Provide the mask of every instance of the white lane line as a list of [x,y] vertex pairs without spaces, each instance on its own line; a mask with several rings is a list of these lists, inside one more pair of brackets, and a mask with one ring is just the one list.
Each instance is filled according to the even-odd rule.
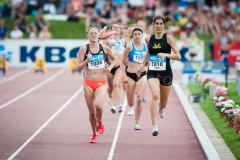
[[213,145],[204,129],[194,111],[181,87],[178,82],[174,82],[173,85],[173,87],[181,103],[182,107],[183,107],[188,118],[193,128],[198,139],[208,160],[220,160],[219,154],[217,152]]
[[120,130],[123,118],[125,113],[125,109],[127,104],[127,99],[125,95],[123,106],[123,111],[120,116],[119,119],[115,134],[112,144],[111,149],[109,153],[108,160],[112,160],[113,158],[113,156],[116,145]]
[[65,102],[61,108],[56,111],[58,112],[56,112],[41,126],[29,139],[19,148],[6,160],[13,160],[11,159],[15,158],[16,154],[17,156],[19,152],[29,143],[45,128],[57,115],[71,103],[82,91],[83,90],[83,86],[80,87],[82,88],[79,88],[75,94],[69,99],[67,100],[69,101]]
[[2,80],[1,82],[0,80],[0,84],[10,81],[20,76],[25,74],[31,70],[32,70],[32,67],[31,67],[24,69],[24,70],[13,75],[7,78]]
[[66,68],[64,68],[60,70],[56,73],[50,77],[46,80],[45,80],[37,85],[30,89],[18,96],[4,104],[0,106],[0,110],[1,109],[14,102],[25,96],[30,93],[44,85],[51,81],[55,78],[61,74],[65,71],[66,71]]

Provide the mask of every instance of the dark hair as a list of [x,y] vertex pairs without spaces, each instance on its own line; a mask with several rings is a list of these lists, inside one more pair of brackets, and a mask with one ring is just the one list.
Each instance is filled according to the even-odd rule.
[[173,20],[171,16],[168,15],[164,17],[162,16],[155,16],[153,19],[153,23],[155,24],[158,19],[161,19],[163,21],[164,25],[168,24],[167,25],[174,22],[173,21]]
[[143,35],[143,31],[139,28],[134,28],[132,32],[132,36],[135,31],[140,31]]
[[99,32],[99,28],[94,26],[90,27],[89,28],[87,31],[87,33],[88,33],[90,29],[94,28],[97,29],[98,33]]

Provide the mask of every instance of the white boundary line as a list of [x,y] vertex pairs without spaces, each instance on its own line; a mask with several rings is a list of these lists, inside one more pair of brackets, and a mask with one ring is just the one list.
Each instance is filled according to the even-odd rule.
[[0,84],[10,81],[20,76],[25,74],[31,70],[32,70],[32,67],[31,67],[24,69],[24,70],[13,75],[7,78],[2,80],[1,82],[0,80]]
[[70,99],[69,98],[67,102],[65,102],[61,108],[56,111],[58,112],[56,112],[41,126],[29,139],[19,148],[6,160],[12,160],[21,150],[37,136],[51,121],[64,109],[79,95],[82,91],[83,90],[83,86],[81,86],[81,88],[77,90],[77,91]]
[[125,110],[127,103],[127,99],[125,95],[123,106],[123,111],[120,115],[118,123],[115,134],[112,144],[111,148],[109,153],[108,160],[112,160],[113,158],[113,156],[115,148],[117,141],[121,126],[125,111]]
[[25,96],[30,93],[44,85],[51,81],[58,76],[63,73],[66,69],[67,68],[63,68],[56,73],[47,79],[37,85],[30,89],[18,96],[4,104],[0,106],[0,110],[1,109],[14,102]]
[[200,122],[192,108],[181,87],[178,82],[174,82],[173,85],[173,87],[181,103],[190,122],[201,145],[206,156],[208,160],[221,160],[218,153],[217,152],[209,138]]

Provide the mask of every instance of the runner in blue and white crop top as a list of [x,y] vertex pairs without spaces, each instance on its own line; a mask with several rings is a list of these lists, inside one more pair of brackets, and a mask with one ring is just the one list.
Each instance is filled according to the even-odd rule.
[[134,42],[132,42],[132,50],[129,54],[128,56],[128,60],[131,62],[142,63],[147,51],[146,46],[146,45],[147,44],[143,43],[143,49],[141,50],[137,50],[135,47]]

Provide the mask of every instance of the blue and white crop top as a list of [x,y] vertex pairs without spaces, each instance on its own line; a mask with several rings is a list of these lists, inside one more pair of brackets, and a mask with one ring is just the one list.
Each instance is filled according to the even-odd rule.
[[122,54],[123,56],[125,47],[124,39],[123,38],[119,38],[121,39],[117,42],[112,38],[110,38],[109,43],[110,44],[114,42],[116,43],[112,46],[111,47],[112,53],[117,54]]
[[139,50],[136,49],[133,41],[132,43],[132,51],[129,53],[128,58],[130,62],[142,63],[147,51],[145,43],[143,43],[143,49]]

